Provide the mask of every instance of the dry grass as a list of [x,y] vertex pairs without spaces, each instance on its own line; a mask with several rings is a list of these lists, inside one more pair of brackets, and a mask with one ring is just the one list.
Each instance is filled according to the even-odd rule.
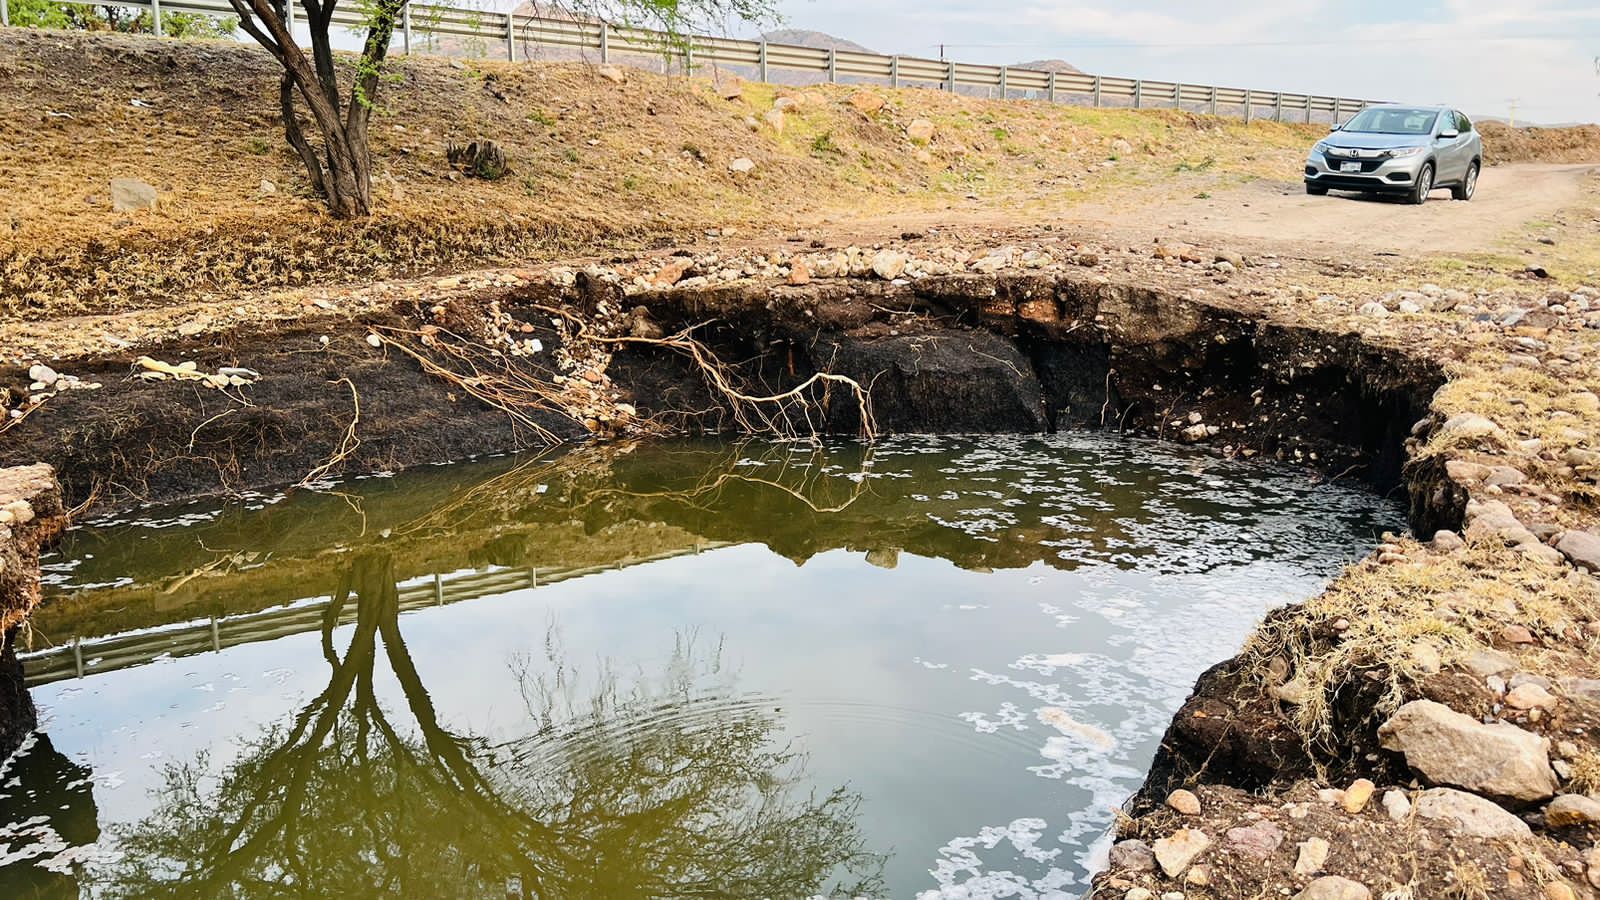
[[1405,541],[1398,546],[1417,562],[1383,565],[1368,561],[1352,567],[1322,594],[1307,602],[1296,614],[1264,625],[1245,649],[1246,658],[1255,660],[1264,674],[1274,658],[1285,662],[1303,701],[1294,706],[1292,721],[1309,746],[1332,746],[1335,738],[1332,702],[1363,679],[1375,679],[1381,694],[1368,713],[1374,721],[1387,717],[1408,697],[1406,689],[1430,673],[1428,655],[1418,656],[1418,645],[1429,644],[1445,666],[1489,644],[1496,630],[1512,621],[1540,634],[1563,635],[1577,623],[1600,617],[1600,592],[1590,580],[1559,579],[1560,570],[1488,541],[1471,543],[1464,551],[1449,555],[1425,554],[1417,543]]
[[1571,777],[1568,782],[1568,789],[1572,792],[1582,794],[1593,794],[1600,793],[1600,751],[1586,750],[1579,754],[1577,758],[1571,760]]
[[[235,44],[11,30],[0,33],[0,168],[12,174],[0,187],[9,227],[0,231],[0,316],[76,314],[90,310],[158,305],[169,299],[320,280],[380,278],[611,248],[625,249],[715,226],[788,224],[978,206],[1011,213],[1142,185],[1178,190],[1282,172],[1317,127],[1241,123],[1170,111],[1118,111],[972,99],[929,90],[879,91],[889,104],[867,116],[845,102],[854,87],[782,88],[748,83],[742,98],[724,101],[706,80],[630,72],[626,86],[616,86],[582,63],[517,64],[418,57],[397,60],[374,129],[376,216],[354,224],[328,219],[280,137],[274,70],[262,52]],[[508,152],[514,174],[497,182],[451,178],[446,144],[492,138]],[[129,215],[111,210],[110,177],[139,177],[159,189],[158,209]],[[798,98],[780,133],[761,120],[780,92]],[[904,126],[915,118],[930,118],[939,130],[925,147],[907,140]],[[757,164],[749,176],[730,173],[728,162],[745,155]]]

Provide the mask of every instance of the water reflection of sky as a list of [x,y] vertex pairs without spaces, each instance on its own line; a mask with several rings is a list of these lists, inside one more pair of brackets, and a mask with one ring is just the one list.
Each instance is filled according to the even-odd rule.
[[[702,679],[781,711],[785,735],[807,754],[806,778],[822,791],[846,783],[863,796],[859,823],[874,849],[890,853],[885,882],[894,897],[944,889],[961,896],[1073,896],[1079,893],[1113,809],[1137,786],[1166,724],[1203,668],[1229,655],[1266,608],[1312,593],[1388,515],[1371,500],[1349,491],[1311,491],[1291,472],[1242,483],[1184,464],[1137,490],[1061,503],[1069,468],[1093,470],[1093,478],[1073,480],[1073,496],[1118,478],[1116,453],[1019,455],[1019,444],[979,445],[944,461],[950,476],[1010,470],[1002,497],[1043,497],[1022,505],[982,504],[994,482],[968,483],[965,520],[949,525],[979,539],[999,521],[1006,528],[1097,506],[1112,516],[1131,501],[1166,514],[1120,517],[1122,551],[1067,572],[1040,562],[1019,569],[968,572],[945,560],[902,553],[893,569],[868,564],[863,550],[827,550],[799,565],[757,544],[745,544],[407,614],[400,621],[413,659],[446,728],[499,741],[516,740],[530,729],[514,668],[523,660],[538,664],[553,631],[582,684],[608,662],[620,674],[646,676],[669,664],[675,639],[720,649],[721,672]],[[285,719],[326,685],[328,669],[313,633],[37,688],[34,693],[56,748],[92,769],[102,825],[144,816],[163,763],[208,751],[221,766],[244,740]],[[908,440],[874,460],[879,471],[926,450]],[[1180,512],[1199,493],[1223,499],[1206,518]],[[379,700],[395,703],[399,688],[383,673]]]

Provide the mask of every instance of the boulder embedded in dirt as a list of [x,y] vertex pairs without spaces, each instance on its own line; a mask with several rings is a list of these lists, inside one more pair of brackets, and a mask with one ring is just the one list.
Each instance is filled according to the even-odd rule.
[[1573,794],[1559,796],[1549,804],[1545,811],[1546,824],[1553,828],[1562,828],[1600,825],[1600,801],[1587,796]]
[[133,212],[156,208],[158,199],[157,190],[151,185],[138,179],[128,178],[113,178],[110,182],[110,193],[113,210],[117,212]]
[[935,127],[931,121],[924,119],[916,119],[909,123],[906,129],[907,138],[915,142],[928,142],[934,137]]
[[1448,788],[1436,788],[1423,792],[1415,804],[1416,814],[1423,818],[1446,821],[1456,832],[1472,836],[1495,839],[1513,839],[1530,837],[1532,832],[1528,825],[1519,818],[1491,801],[1473,794]]
[[1523,801],[1539,801],[1553,796],[1558,785],[1549,763],[1549,740],[1507,723],[1485,724],[1434,701],[1420,700],[1405,704],[1378,731],[1383,748],[1403,753],[1409,766],[1436,784],[1452,785],[1489,795]]
[[882,96],[874,92],[862,90],[854,92],[849,96],[848,101],[853,108],[862,113],[868,115],[878,112],[884,107],[885,101]]
[[[876,338],[840,337],[818,342],[811,354],[818,368],[852,378],[870,391],[873,413],[880,430],[891,432],[1041,432],[1047,429],[1042,388],[1028,359],[1013,341],[990,332],[953,329]],[[836,416],[854,417],[854,403],[837,404]],[[854,424],[841,418],[829,424],[841,430],[853,430]]]

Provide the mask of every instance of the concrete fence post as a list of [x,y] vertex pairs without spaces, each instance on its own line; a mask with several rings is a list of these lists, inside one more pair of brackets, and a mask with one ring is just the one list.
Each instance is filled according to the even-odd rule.
[[508,61],[512,62],[516,62],[515,45],[514,20],[515,15],[511,12],[507,12],[507,18],[505,35],[508,57]]
[[1092,100],[1092,106],[1098,109],[1102,104],[1102,77],[1097,75],[1093,77]]
[[1057,98],[1057,72],[1051,71],[1048,75],[1048,80],[1046,94],[1047,101],[1054,103]]
[[296,19],[293,0],[286,0],[284,5],[286,17],[285,25],[292,39],[295,28]]
[[1142,80],[1136,79],[1134,82],[1134,95],[1133,104],[1135,109],[1142,109],[1143,101],[1143,87]]
[[768,45],[766,40],[761,40],[758,45],[758,80],[764,83],[768,81]]
[[151,0],[151,4],[153,28],[153,32],[155,36],[163,36],[164,33],[160,0]]
[[956,70],[954,61],[947,61],[946,70],[946,87],[947,91],[953,94],[956,89]]
[[1182,93],[1183,87],[1181,82],[1174,85],[1173,93],[1174,109],[1182,110]]
[[1334,124],[1340,124],[1342,108],[1342,98],[1335,97],[1334,101],[1333,118]]
[[9,9],[7,0],[0,0],[0,26],[9,26]]
[[1218,113],[1218,88],[1215,86],[1211,86],[1209,92],[1209,113],[1214,116]]
[[1307,95],[1304,100],[1305,110],[1305,123],[1309,125],[1312,121],[1312,109],[1313,105],[1311,96]]
[[602,64],[609,63],[609,25],[605,22],[601,22],[599,28],[599,45],[600,59]]
[[694,67],[694,53],[693,49],[692,38],[685,40],[685,51],[684,55],[685,61],[685,77],[691,77]]
[[412,51],[412,36],[411,5],[408,1],[402,9],[402,27],[403,51],[405,55],[410,55]]
[[837,53],[835,49],[829,48],[827,52],[827,79],[830,84],[837,83]]
[[1275,94],[1275,120],[1279,122],[1283,122],[1283,95],[1280,91]]
[[1252,118],[1252,110],[1253,90],[1246,89],[1244,93],[1244,123],[1249,124]]
[[900,75],[900,59],[898,55],[890,56],[890,84],[891,88],[898,88],[901,86]]
[[999,85],[1000,97],[1003,100],[1008,98],[1008,72],[1006,66],[1001,66],[999,70],[999,76],[998,81]]

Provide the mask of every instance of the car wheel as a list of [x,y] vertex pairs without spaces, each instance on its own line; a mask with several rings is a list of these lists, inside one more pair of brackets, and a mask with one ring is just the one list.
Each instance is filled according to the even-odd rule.
[[1428,163],[1422,168],[1417,177],[1413,190],[1409,197],[1410,204],[1421,205],[1425,203],[1433,186],[1435,169],[1432,163]]
[[1305,190],[1308,195],[1319,196],[1326,196],[1329,192],[1329,188],[1322,186],[1315,185],[1308,183],[1305,186]]
[[1474,195],[1481,167],[1475,161],[1470,167],[1463,181],[1452,189],[1452,198],[1459,201],[1470,201]]

